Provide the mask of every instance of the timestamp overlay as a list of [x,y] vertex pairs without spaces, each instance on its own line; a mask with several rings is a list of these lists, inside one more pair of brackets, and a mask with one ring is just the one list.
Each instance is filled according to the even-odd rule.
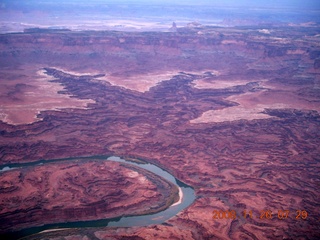
[[246,209],[240,212],[238,212],[235,210],[222,210],[216,209],[212,211],[212,218],[213,220],[217,220],[228,219],[235,220],[239,218],[246,219],[264,219],[271,220],[275,219],[284,220],[289,219],[302,220],[306,220],[308,217],[309,213],[305,210],[297,209],[299,210],[272,209],[274,210],[267,209],[263,209],[257,212],[257,211],[250,210]]

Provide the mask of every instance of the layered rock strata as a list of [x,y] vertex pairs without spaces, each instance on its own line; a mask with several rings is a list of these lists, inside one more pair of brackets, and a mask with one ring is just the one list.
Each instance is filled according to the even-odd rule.
[[[195,188],[197,199],[191,206],[162,225],[124,229],[98,228],[46,233],[32,238],[117,239],[128,238],[147,239],[316,239],[320,234],[319,223],[319,147],[320,143],[319,88],[320,74],[317,61],[319,53],[318,27],[275,27],[262,31],[258,28],[220,28],[201,27],[192,29],[181,29],[174,33],[70,32],[40,33],[28,33],[1,35],[1,44],[2,72],[6,74],[6,81],[13,85],[20,83],[24,76],[16,76],[15,71],[28,73],[43,70],[51,84],[60,84],[59,95],[88,102],[82,109],[62,104],[61,109],[41,110],[36,122],[28,124],[9,124],[1,121],[1,164],[29,162],[44,159],[97,155],[112,155],[145,159],[167,170],[179,179]],[[36,84],[28,74],[28,83],[31,87],[12,88],[6,96],[15,107],[24,103],[23,96]],[[213,219],[213,210],[236,211],[236,219]],[[278,210],[291,212],[286,219],[278,219]],[[272,211],[272,218],[260,217],[267,210]],[[307,218],[298,217],[298,211],[308,212]],[[151,82],[150,76],[168,76]]]
[[112,218],[124,216],[149,214],[160,211],[168,207],[177,199],[178,189],[172,184],[152,173],[129,164],[98,160],[93,161],[73,160],[66,162],[59,162],[8,171],[1,174],[0,187],[1,200],[0,205],[0,217],[1,221],[0,234],[11,232],[30,227],[38,226],[55,223],[71,222]]

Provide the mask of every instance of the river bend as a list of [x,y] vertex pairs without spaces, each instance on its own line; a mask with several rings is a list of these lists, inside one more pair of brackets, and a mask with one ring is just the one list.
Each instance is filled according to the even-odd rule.
[[96,227],[122,227],[145,226],[162,223],[174,216],[192,203],[195,199],[195,194],[193,188],[183,183],[177,179],[171,174],[155,165],[148,163],[138,163],[122,159],[119,157],[93,156],[91,157],[84,157],[50,160],[44,160],[32,163],[14,164],[2,166],[0,171],[8,171],[15,168],[20,168],[42,164],[58,162],[68,160],[68,161],[77,160],[103,160],[120,162],[134,165],[149,171],[164,178],[178,187],[179,191],[180,200],[172,205],[168,208],[160,212],[148,215],[131,216],[108,219],[93,220],[61,223],[49,224],[43,226],[27,228],[17,232],[8,234],[8,237],[17,239],[18,238],[38,233],[42,231],[63,228],[73,228]]

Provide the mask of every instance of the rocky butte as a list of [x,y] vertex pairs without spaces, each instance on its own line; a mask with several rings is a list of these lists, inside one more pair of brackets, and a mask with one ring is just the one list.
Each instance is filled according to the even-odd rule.
[[[319,183],[320,109],[319,30],[318,26],[279,26],[218,28],[194,25],[171,32],[61,31],[45,31],[37,30],[0,35],[1,94],[0,155],[2,167],[15,163],[30,163],[42,160],[101,155],[141,159],[159,166],[195,189],[196,199],[193,204],[163,224],[128,228],[113,228],[107,227],[72,229],[43,232],[26,238],[32,239],[315,239],[320,236],[319,219]],[[0,220],[7,223],[1,226],[1,233],[46,223],[50,217],[50,222],[69,221],[75,218],[91,219],[122,214],[143,213],[149,205],[162,206],[170,193],[170,187],[161,188],[159,184],[168,184],[159,178],[139,169],[130,169],[125,165],[98,162],[65,162],[0,172]],[[100,206],[104,203],[128,206],[112,212]],[[85,212],[70,212],[85,208]]]

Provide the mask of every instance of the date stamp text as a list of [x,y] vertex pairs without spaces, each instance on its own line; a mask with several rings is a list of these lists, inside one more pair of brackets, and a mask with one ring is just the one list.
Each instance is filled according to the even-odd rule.
[[244,210],[240,213],[238,213],[234,210],[226,210],[228,211],[220,210],[213,210],[212,214],[212,218],[215,220],[224,219],[232,219],[232,220],[236,219],[241,216],[246,219],[247,218],[252,218],[265,219],[269,220],[274,219],[284,220],[290,218],[292,218],[298,220],[306,220],[308,216],[308,212],[304,210],[288,211],[290,210],[278,210],[274,211],[268,210],[261,210],[259,214],[254,214],[252,210]]

